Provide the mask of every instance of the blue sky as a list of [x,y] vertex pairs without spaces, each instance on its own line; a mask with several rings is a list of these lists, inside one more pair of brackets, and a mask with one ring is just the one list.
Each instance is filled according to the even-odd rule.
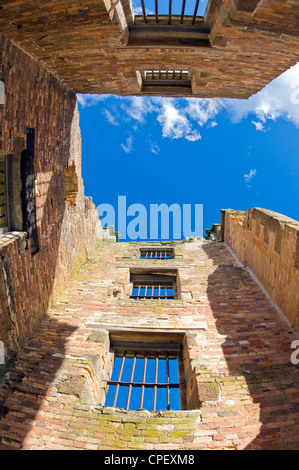
[[[158,13],[163,15],[169,13],[169,1],[158,2]],[[155,13],[155,0],[145,0],[146,14],[150,15]],[[172,0],[172,14],[181,14],[182,0]],[[208,2],[208,0],[200,0],[197,12],[197,16],[203,16]],[[185,15],[192,15],[193,17],[195,5],[195,1],[191,2],[186,2],[185,7]],[[142,15],[141,0],[133,0],[132,2],[135,15]]]
[[86,195],[92,196],[95,204],[110,203],[117,209],[117,196],[127,196],[127,204],[139,203],[148,208],[150,204],[204,204],[204,230],[220,220],[221,208],[244,210],[254,207],[261,207],[280,212],[299,221],[299,206],[298,202],[299,186],[298,130],[299,126],[299,63],[247,100],[211,99],[192,98],[188,99],[150,97],[123,97],[108,95],[78,95],[83,150],[82,161],[82,170]]

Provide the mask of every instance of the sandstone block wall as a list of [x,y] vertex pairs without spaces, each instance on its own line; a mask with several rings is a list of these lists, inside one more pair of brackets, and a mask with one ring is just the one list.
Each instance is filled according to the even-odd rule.
[[222,223],[223,239],[242,263],[250,269],[295,329],[299,332],[299,222],[280,214],[264,209],[255,208],[245,212],[229,210],[223,211]]
[[[61,291],[72,272],[78,268],[95,247],[101,230],[96,210],[91,200],[85,197],[81,172],[81,139],[75,93],[66,86],[37,61],[25,53],[12,42],[0,34],[0,63],[3,67],[3,71],[6,88],[5,105],[0,105],[0,155],[19,153],[26,148],[26,128],[35,129],[34,158],[35,198],[39,252],[32,256],[22,234],[6,235],[0,237],[0,340],[4,342],[7,349],[16,350],[25,337]],[[77,179],[76,194],[69,205],[67,200],[68,185],[65,179],[65,170],[75,168],[75,175]]]

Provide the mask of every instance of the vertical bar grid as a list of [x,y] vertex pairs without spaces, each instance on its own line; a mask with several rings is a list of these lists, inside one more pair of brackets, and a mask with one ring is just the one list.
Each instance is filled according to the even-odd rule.
[[[168,17],[168,24],[172,24],[173,16],[173,9],[172,0],[169,0],[168,8],[168,12],[167,14],[167,10],[161,14],[164,15],[162,16],[167,15]],[[181,12],[178,16],[180,17],[180,23],[182,24],[184,23],[186,6],[186,0],[181,0],[182,2]],[[196,19],[200,0],[192,0],[195,2],[195,6],[193,11],[192,20],[192,24],[195,24]],[[148,23],[147,15],[146,10],[145,4],[145,0],[141,0],[141,6],[143,19],[144,23]],[[155,0],[154,5],[155,3],[155,8],[154,15],[156,24],[160,23],[159,22],[159,4],[158,0]]]
[[[180,385],[179,381],[173,382],[170,381],[170,368],[169,363],[170,357],[168,352],[166,355],[158,352],[154,352],[150,353],[150,357],[153,357],[154,361],[152,365],[154,369],[149,369],[148,363],[149,353],[138,355],[139,359],[143,359],[143,365],[142,382],[138,382],[134,381],[134,375],[139,366],[136,366],[137,356],[137,352],[130,352],[129,357],[133,356],[133,362],[131,368],[129,381],[121,381],[125,360],[128,356],[128,351],[125,351],[122,356],[122,360],[117,381],[107,381],[108,386],[116,386],[113,403],[113,407],[116,407],[118,398],[123,399],[120,394],[119,389],[123,390],[127,386],[128,390],[126,398],[126,410],[135,409],[133,403],[133,409],[131,406],[131,393],[133,387],[137,387],[140,391],[139,409],[144,409],[145,393],[146,388],[153,388],[152,407],[146,409],[152,409],[153,411],[165,409],[170,410],[171,408],[171,403],[170,388],[180,390]],[[162,382],[158,380],[159,374],[159,361],[166,363],[166,381]],[[164,389],[166,392],[166,403],[164,398],[161,402],[161,398],[158,394],[158,389]],[[147,381],[147,374],[148,370],[154,372],[154,381],[152,382]],[[172,354],[172,357],[178,360],[178,354]],[[165,371],[163,375],[165,376]]]
[[[133,283],[133,291],[131,298],[136,300],[145,299],[174,299],[175,283],[171,282],[172,283],[167,283],[163,284],[159,283],[147,284]],[[154,295],[154,290],[158,291],[158,295]],[[144,289],[144,293],[141,294],[141,289]],[[161,290],[164,290],[164,295],[161,294]],[[172,294],[168,291],[173,290]],[[151,293],[149,296],[149,290]],[[137,291],[136,293],[133,292]]]
[[[161,249],[155,251],[153,250],[141,250],[140,253],[140,258],[151,259],[157,259],[162,260],[167,259],[171,259],[173,258],[172,251],[168,251]],[[180,72],[180,77],[182,80],[182,72]],[[166,72],[166,77],[168,73],[169,72]]]

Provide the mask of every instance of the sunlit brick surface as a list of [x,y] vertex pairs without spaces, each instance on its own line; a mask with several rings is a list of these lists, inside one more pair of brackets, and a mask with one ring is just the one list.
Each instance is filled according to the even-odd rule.
[[[0,425],[1,448],[45,449],[296,449],[299,444],[299,382],[298,367],[290,362],[290,344],[296,337],[286,326],[245,269],[238,267],[223,243],[207,243],[201,248],[195,243],[179,243],[175,245],[175,259],[167,261],[168,266],[179,269],[181,298],[173,301],[131,301],[128,297],[129,267],[148,267],[148,260],[140,260],[138,243],[102,243],[95,256],[86,263],[78,275],[68,286],[57,305],[49,310],[49,315],[26,343],[18,361],[11,369],[1,390],[1,418]],[[197,392],[202,401],[199,409],[166,412],[132,411],[103,407],[101,399],[109,357],[105,351],[106,341],[105,331],[125,327],[132,330],[157,328],[167,331],[174,329],[184,330],[189,339],[189,358]],[[154,261],[165,266],[165,261]]]

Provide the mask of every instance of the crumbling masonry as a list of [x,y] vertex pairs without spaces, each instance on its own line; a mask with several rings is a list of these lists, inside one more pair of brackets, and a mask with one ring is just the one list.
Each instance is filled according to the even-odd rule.
[[[134,14],[129,0],[64,1],[0,1],[0,103],[0,340],[5,347],[6,366],[1,366],[0,411],[0,449],[297,449],[299,444],[299,367],[291,362],[291,346],[299,330],[299,223],[280,214],[257,208],[246,212],[222,211],[219,241],[190,240],[157,244],[118,243],[101,227],[94,204],[85,196],[81,174],[81,142],[76,92],[136,95],[249,97],[298,60],[298,2],[271,0],[210,0],[204,17],[182,27],[174,17],[171,25],[161,18],[158,24],[152,18],[146,23]],[[179,350],[180,364],[181,410],[126,410],[121,407],[105,406],[105,397],[117,350],[166,347]],[[131,299],[134,280],[151,279],[175,282],[174,298]],[[149,259],[140,256],[140,247],[147,252],[161,249],[174,255],[165,259]]]

